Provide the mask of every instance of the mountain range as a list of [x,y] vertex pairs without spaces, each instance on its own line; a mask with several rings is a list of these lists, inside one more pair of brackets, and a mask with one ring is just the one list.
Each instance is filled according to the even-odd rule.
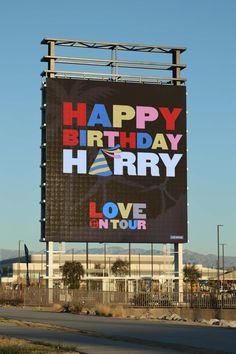
[[[190,263],[201,264],[206,267],[215,268],[217,264],[217,256],[213,254],[208,254],[206,255],[195,252],[188,250],[183,250],[183,257],[184,263]],[[127,248],[115,246],[106,247],[106,254],[115,254],[119,255],[124,254],[128,254],[129,250]],[[16,250],[4,249],[0,249],[0,261],[5,259],[18,257],[18,251]],[[236,257],[232,256],[225,256],[224,260],[225,268],[236,268]],[[132,247],[131,254],[150,255],[150,249],[136,248]],[[89,254],[104,254],[104,248],[89,248]],[[86,252],[85,249],[79,249],[81,250],[74,249],[74,254],[83,254]],[[154,249],[153,253],[156,255],[160,255],[164,253]],[[21,249],[21,256],[25,255]],[[37,253],[37,251],[30,251],[30,253]],[[71,250],[66,252],[71,254]]]

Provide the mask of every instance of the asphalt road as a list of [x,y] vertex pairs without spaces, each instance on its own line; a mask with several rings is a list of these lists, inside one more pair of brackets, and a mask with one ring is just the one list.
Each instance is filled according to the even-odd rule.
[[0,317],[19,320],[44,323],[70,328],[72,332],[60,330],[59,331],[45,330],[41,328],[20,327],[13,325],[0,324],[0,334],[7,334],[27,339],[40,340],[62,344],[71,344],[76,345],[81,353],[92,354],[119,353],[123,352],[129,354],[143,353],[147,354],[151,353],[168,354],[173,353],[214,354],[223,353],[225,354],[236,353],[236,329],[217,327],[195,326],[144,320],[119,319],[91,316],[80,316],[71,314],[36,311],[25,309],[0,308]]

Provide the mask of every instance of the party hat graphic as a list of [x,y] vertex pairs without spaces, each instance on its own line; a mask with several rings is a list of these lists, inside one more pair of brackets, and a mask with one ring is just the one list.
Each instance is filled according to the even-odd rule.
[[121,152],[120,147],[119,145],[114,146],[116,147],[104,149],[99,149],[98,153],[93,163],[90,168],[89,173],[91,175],[106,176],[110,176],[113,174],[110,168],[104,155],[105,154],[113,158],[120,158],[119,152],[120,153]]

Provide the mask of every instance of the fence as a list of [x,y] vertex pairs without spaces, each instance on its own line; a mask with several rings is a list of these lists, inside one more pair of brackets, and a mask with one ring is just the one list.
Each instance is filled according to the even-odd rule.
[[236,309],[236,293],[226,293],[222,294],[210,293],[175,293],[171,292],[167,293],[157,292],[139,292],[135,293],[127,292],[101,291],[71,290],[62,289],[26,288],[22,290],[0,290],[0,305],[7,304],[12,305],[37,306],[41,307],[50,306],[54,303],[63,304],[72,303],[77,304],[81,303],[86,307],[91,308],[96,307],[97,304],[106,304],[111,306],[120,305],[127,307],[139,307],[160,308],[164,307],[209,308]]

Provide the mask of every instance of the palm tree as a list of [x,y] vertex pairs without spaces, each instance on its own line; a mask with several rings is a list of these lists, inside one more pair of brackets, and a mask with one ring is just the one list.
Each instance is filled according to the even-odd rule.
[[197,284],[202,275],[198,268],[197,268],[196,264],[186,264],[183,269],[184,280],[185,282],[190,284],[191,295],[193,293],[193,289],[195,284]]
[[[111,271],[115,276],[120,277],[125,276],[129,274],[129,262],[125,261],[121,260],[123,259],[118,258],[113,264],[111,268]],[[119,292],[125,292],[125,280],[121,279],[116,281],[117,287]]]
[[121,260],[123,259],[118,258],[113,264],[111,268],[111,272],[116,276],[124,276],[128,275],[129,271],[129,262],[125,261]]
[[76,261],[70,262],[66,261],[62,268],[62,269],[64,285],[67,285],[69,289],[79,289],[81,280],[81,277],[83,277],[85,272],[82,264],[81,263]]

